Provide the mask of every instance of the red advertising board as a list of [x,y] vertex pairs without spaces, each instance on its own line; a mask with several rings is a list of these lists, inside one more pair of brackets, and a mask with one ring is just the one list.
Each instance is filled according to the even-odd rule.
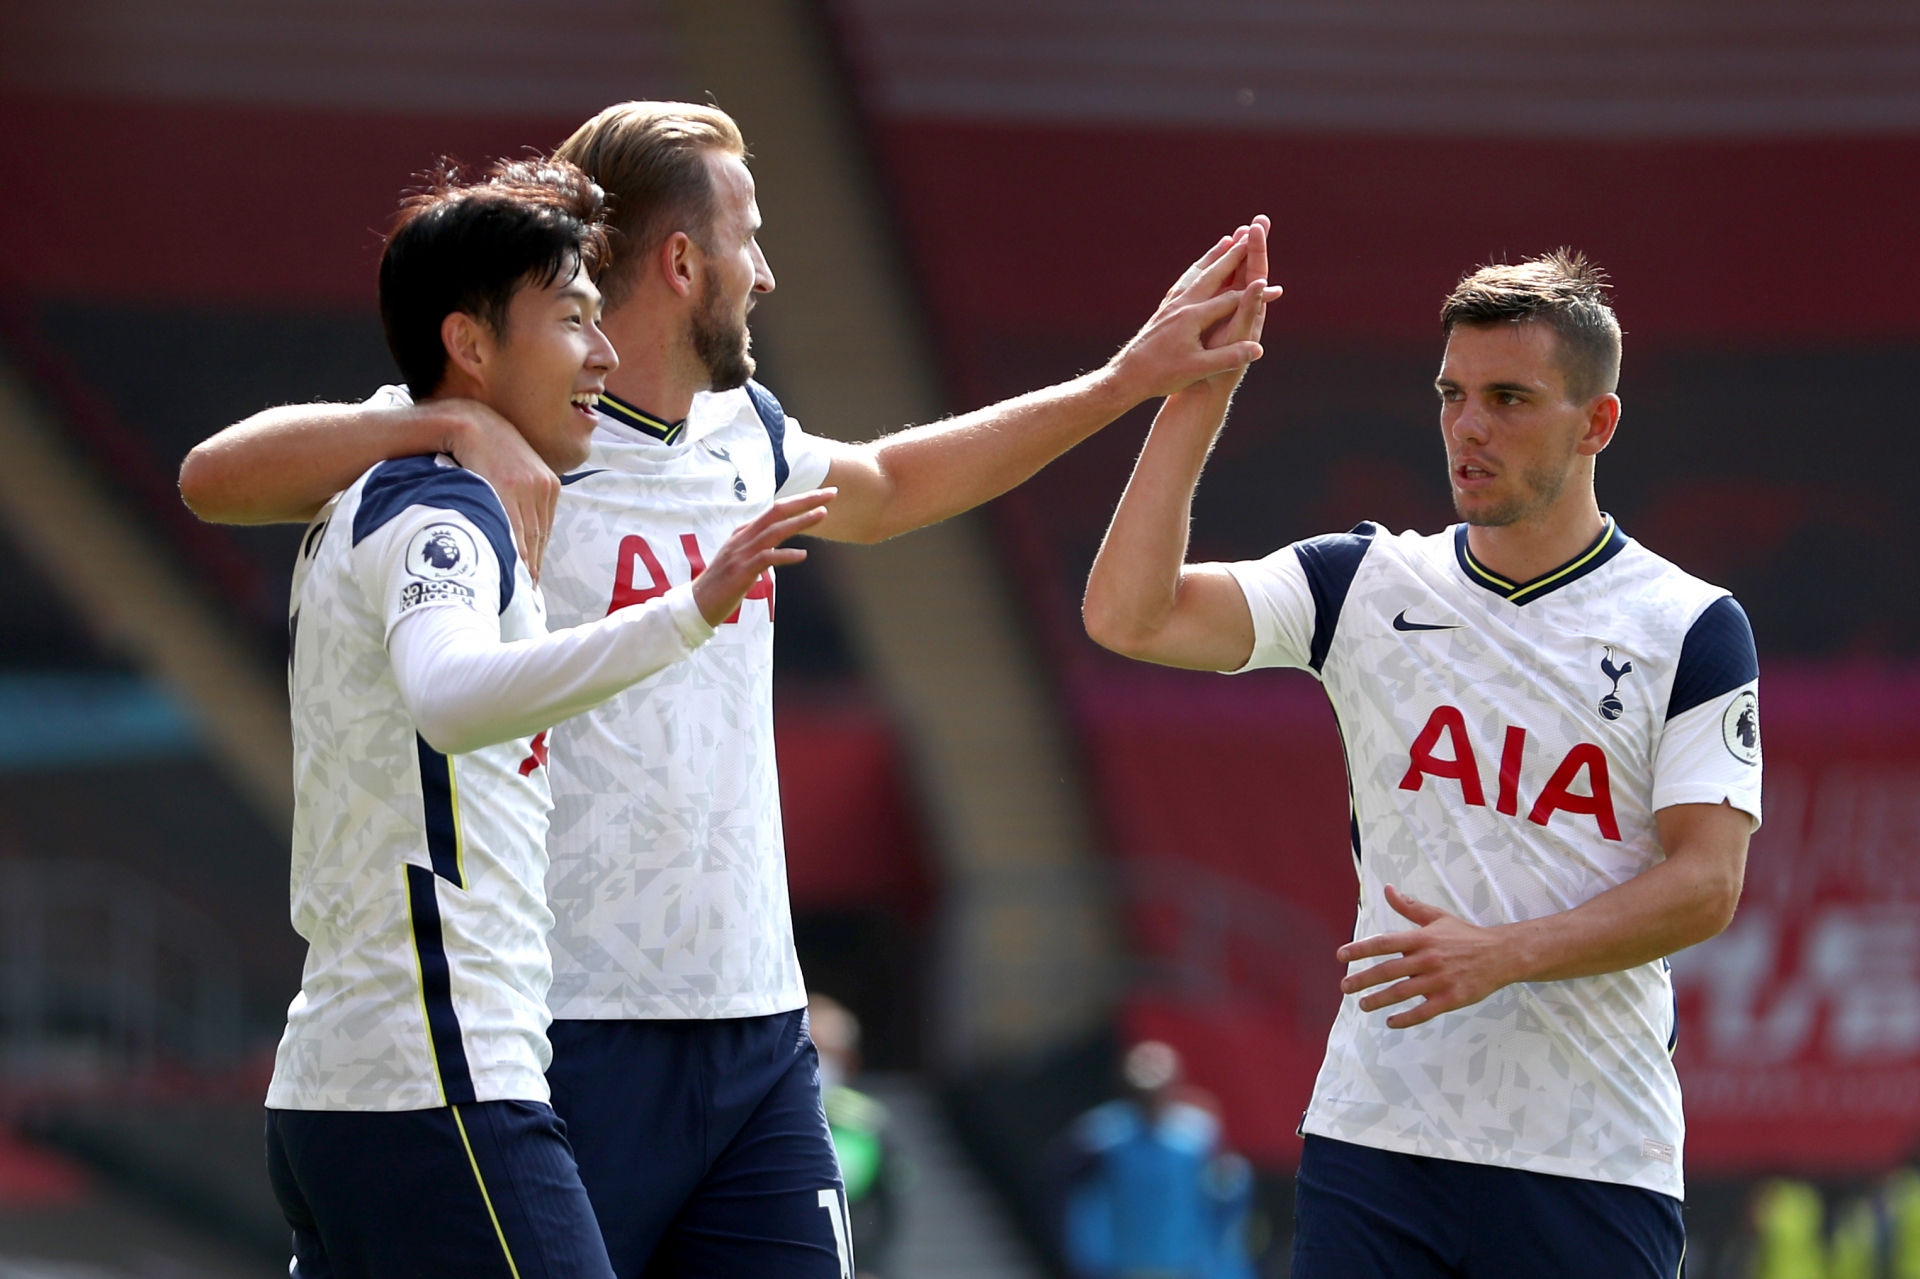
[[1751,848],[1746,888],[1736,920],[1726,934],[1674,957],[1682,1020],[1678,1055],[1689,1123],[1688,1162],[1696,1171],[1790,1169],[1844,1172],[1883,1169],[1920,1151],[1920,679],[1870,669],[1764,671],[1762,689],[1766,760],[1765,821]]
[[[1727,934],[1674,957],[1681,1016],[1679,1062],[1689,1123],[1687,1161],[1691,1172],[1878,1171],[1920,1150],[1920,671],[1872,666],[1768,666],[1762,679],[1766,822],[1753,844],[1743,905]],[[1338,981],[1330,949],[1351,932],[1355,881],[1346,843],[1346,788],[1336,732],[1317,687],[1293,674],[1225,680],[1154,674],[1081,684],[1077,691],[1091,774],[1118,855],[1139,966],[1125,1020],[1129,1034],[1167,1037],[1187,1054],[1196,1080],[1221,1095],[1232,1140],[1268,1165],[1290,1164],[1299,1146],[1292,1130],[1304,1108],[1336,994],[1318,998],[1317,983]]]

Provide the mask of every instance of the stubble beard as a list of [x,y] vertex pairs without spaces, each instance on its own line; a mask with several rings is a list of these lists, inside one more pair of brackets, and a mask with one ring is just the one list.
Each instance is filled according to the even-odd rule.
[[1519,475],[1520,490],[1499,503],[1470,510],[1463,506],[1458,493],[1454,494],[1454,504],[1457,517],[1467,524],[1480,527],[1506,527],[1526,520],[1549,508],[1560,497],[1571,474],[1571,449],[1568,456],[1558,464],[1546,463],[1522,470]]
[[707,372],[710,390],[717,392],[732,390],[745,385],[755,372],[756,363],[750,352],[750,335],[744,319],[727,311],[709,277],[704,288],[701,303],[690,319],[690,337],[695,355]]

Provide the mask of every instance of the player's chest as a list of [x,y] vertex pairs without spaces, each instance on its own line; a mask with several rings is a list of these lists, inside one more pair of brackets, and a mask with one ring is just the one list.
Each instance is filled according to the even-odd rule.
[[1581,608],[1576,600],[1544,600],[1522,607],[1469,594],[1475,587],[1435,590],[1419,580],[1385,581],[1349,600],[1338,666],[1328,665],[1329,684],[1365,729],[1345,728],[1384,768],[1452,778],[1467,801],[1525,808],[1530,793],[1594,777],[1649,777],[1671,682],[1670,661],[1633,621],[1604,606]]
[[[571,626],[656,599],[699,575],[738,527],[762,515],[772,499],[772,482],[752,450],[720,442],[696,444],[671,470],[636,473],[614,466],[577,478],[563,491],[543,579],[553,626]],[[724,626],[763,626],[772,620],[774,580],[770,570],[750,588],[745,603]],[[618,454],[594,459],[619,463]]]

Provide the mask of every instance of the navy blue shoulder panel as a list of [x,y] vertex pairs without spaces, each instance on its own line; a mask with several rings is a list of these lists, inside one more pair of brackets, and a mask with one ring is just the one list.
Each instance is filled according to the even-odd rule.
[[775,488],[776,494],[789,479],[790,468],[784,452],[784,441],[787,420],[783,409],[772,393],[756,381],[750,380],[745,385],[745,389],[768,434],[773,456]]
[[1758,678],[1756,647],[1749,621],[1741,606],[1730,596],[1723,596],[1710,605],[1695,621],[1683,641],[1667,712],[1669,720]]
[[431,454],[382,462],[366,480],[354,519],[352,545],[357,545],[409,507],[417,506],[454,511],[466,517],[486,536],[500,564],[499,608],[503,614],[512,600],[517,559],[511,529],[501,503],[491,486],[472,472],[456,467],[442,467]]
[[1294,549],[1308,580],[1316,610],[1309,665],[1316,672],[1321,670],[1328,655],[1342,609],[1353,579],[1380,527],[1370,522],[1362,522],[1349,533],[1325,535],[1296,543]]

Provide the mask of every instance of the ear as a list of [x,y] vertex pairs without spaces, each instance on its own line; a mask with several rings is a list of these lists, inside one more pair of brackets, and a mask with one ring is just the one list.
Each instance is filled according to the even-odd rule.
[[473,381],[484,384],[487,370],[496,344],[491,330],[474,316],[456,310],[442,319],[441,338],[448,357],[450,370],[457,370]]
[[675,294],[681,297],[689,297],[693,294],[700,265],[698,258],[698,247],[686,233],[676,231],[667,237],[659,250],[658,259],[664,281]]
[[1598,397],[1589,407],[1586,429],[1577,445],[1577,453],[1586,456],[1595,456],[1608,447],[1615,433],[1621,414],[1621,402],[1617,394],[1608,393]]

